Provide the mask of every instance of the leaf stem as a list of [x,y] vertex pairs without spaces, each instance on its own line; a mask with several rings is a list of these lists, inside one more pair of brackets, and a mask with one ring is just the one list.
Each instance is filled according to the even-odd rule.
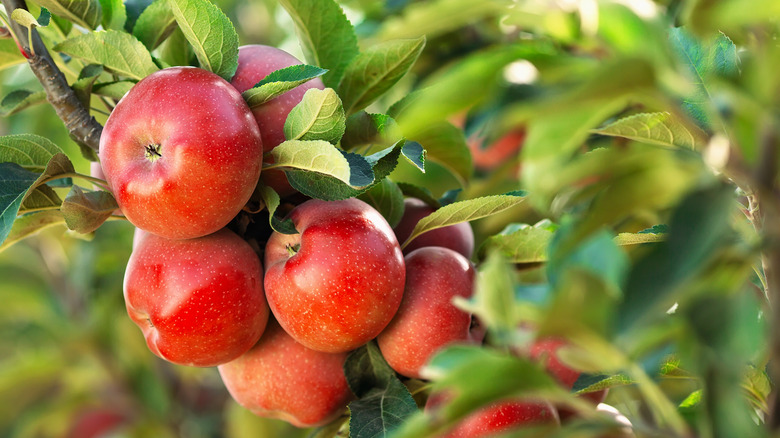
[[45,179],[40,183],[43,184],[56,180],[66,178],[81,178],[101,187],[103,190],[111,192],[106,181],[102,179],[87,175],[82,174],[80,173],[74,172],[72,173],[68,173],[58,174]]

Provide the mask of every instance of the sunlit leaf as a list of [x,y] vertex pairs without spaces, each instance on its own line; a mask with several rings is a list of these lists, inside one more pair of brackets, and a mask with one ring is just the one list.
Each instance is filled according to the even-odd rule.
[[299,64],[280,69],[272,72],[251,88],[243,92],[242,96],[249,106],[253,108],[273,99],[278,96],[285,93],[310,80],[325,74],[327,70],[312,66],[303,64]]
[[686,125],[669,113],[643,113],[620,119],[604,127],[591,131],[598,134],[626,138],[637,141],[671,147],[679,147],[691,149],[699,149],[707,143],[707,134],[695,125]]
[[133,35],[146,46],[149,50],[153,50],[159,46],[177,27],[177,23],[168,0],[156,0],[143,11],[139,16],[133,28]]
[[341,101],[333,89],[329,88],[322,90],[312,88],[306,91],[301,101],[290,112],[284,124],[284,132],[286,140],[321,140],[336,144],[344,134],[346,120]]
[[81,59],[89,63],[102,65],[108,70],[131,79],[139,80],[159,69],[154,63],[148,50],[134,37],[126,33],[113,30],[86,33],[67,39],[57,44],[53,49]]
[[78,1],[66,0],[36,0],[36,3],[50,10],[53,14],[58,15],[78,25],[88,29],[95,29],[101,24],[102,16],[102,8],[99,0],[82,0]]

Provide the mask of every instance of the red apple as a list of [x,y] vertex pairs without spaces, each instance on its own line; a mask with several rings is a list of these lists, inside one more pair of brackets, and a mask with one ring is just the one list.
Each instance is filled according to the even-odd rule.
[[129,420],[126,415],[111,408],[91,408],[81,412],[70,426],[66,435],[67,438],[96,438],[109,436]]
[[403,294],[405,273],[403,256],[390,226],[380,213],[362,201],[353,198],[340,201],[309,200],[293,209],[289,216],[299,233],[291,235],[275,233],[268,240],[265,251],[265,290],[270,307],[280,324],[295,340],[312,349],[327,352],[342,352],[354,349],[374,338],[387,326],[399,307]]
[[[404,249],[404,253],[408,254],[416,249],[428,246],[439,246],[451,249],[470,259],[474,248],[474,235],[469,223],[463,222],[458,224],[437,229],[424,233],[413,240]],[[408,198],[403,201],[405,209],[402,218],[395,228],[395,233],[399,242],[403,243],[411,234],[416,224],[423,218],[432,213],[434,209],[418,198]]]
[[[518,399],[509,399],[495,402],[472,412],[445,433],[441,438],[476,438],[498,436],[513,430],[528,426],[552,425],[556,426],[560,424],[556,411],[551,403],[545,401]],[[433,412],[442,403],[442,399],[434,394],[428,401],[425,408],[426,412]]]
[[224,229],[216,233],[197,239],[169,240],[150,233],[143,237],[132,252],[124,278],[124,296],[129,316],[141,329],[152,352],[162,358],[177,364],[206,367],[218,365],[237,358],[257,342],[264,330],[269,314],[263,291],[262,266],[259,259],[248,243],[231,231]]
[[109,117],[101,136],[99,155],[103,172],[122,211],[132,224],[149,232],[172,239],[194,238],[210,234],[222,228],[235,217],[252,195],[260,174],[263,149],[259,129],[241,95],[227,82],[213,73],[195,67],[172,67],[153,73],[136,84],[117,105]]
[[484,138],[478,135],[472,135],[467,141],[475,167],[480,170],[487,171],[493,170],[497,168],[508,161],[513,160],[519,164],[518,155],[525,139],[525,130],[521,129],[517,129],[506,134],[494,142],[486,146],[484,144]]
[[389,325],[377,338],[378,344],[385,359],[394,370],[407,377],[422,378],[419,371],[437,351],[450,344],[457,342],[467,342],[470,338],[471,315],[455,307],[452,302],[455,296],[470,297],[473,293],[475,273],[472,263],[460,254],[450,249],[441,247],[424,247],[411,252],[405,257],[406,273],[406,283],[403,300],[397,313]]
[[[290,112],[302,99],[306,91],[312,88],[325,89],[324,84],[320,78],[314,78],[279,96],[252,109],[253,114],[260,128],[263,144],[266,153],[286,140],[284,133],[284,124]],[[263,45],[248,45],[239,47],[238,68],[230,83],[240,92],[248,90],[271,73],[282,68],[302,64],[299,60],[285,51],[274,47]],[[286,196],[296,192],[289,183],[283,171],[275,169],[263,173],[260,178],[265,184],[271,187],[282,196]]]
[[291,337],[271,318],[267,328],[259,342],[249,351],[234,361],[219,366],[219,372],[229,392],[238,403],[259,416],[284,420],[298,427],[312,427],[327,424],[343,413],[352,396],[342,369],[348,353],[327,353],[315,351],[305,347]]
[[558,357],[558,353],[560,349],[569,345],[567,341],[557,338],[543,338],[535,341],[531,347],[529,352],[532,359],[542,362],[547,371],[567,389],[571,390],[581,373],[564,364]]

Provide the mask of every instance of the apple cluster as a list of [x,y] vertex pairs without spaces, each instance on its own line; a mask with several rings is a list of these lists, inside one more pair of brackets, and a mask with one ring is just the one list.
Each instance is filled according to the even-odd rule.
[[[405,378],[423,378],[421,370],[434,353],[452,343],[480,343],[482,336],[472,329],[472,316],[453,305],[453,297],[471,297],[474,287],[474,236],[468,222],[437,229],[417,237],[402,251],[399,243],[408,239],[416,223],[435,210],[420,199],[406,198],[404,215],[394,229],[376,209],[355,198],[338,201],[303,199],[287,215],[296,228],[297,234],[270,233],[263,246],[252,245],[229,227],[251,199],[259,180],[284,196],[294,192],[281,171],[261,171],[265,154],[284,141],[283,127],[288,114],[309,88],[325,89],[321,80],[315,78],[255,108],[248,107],[241,94],[275,70],[300,63],[294,56],[273,47],[254,45],[239,48],[238,68],[231,82],[196,67],[173,67],[158,71],[140,81],[115,107],[100,138],[100,166],[123,214],[139,231],[124,278],[124,294],[128,315],[140,328],[152,353],[175,364],[203,367],[217,366],[223,382],[236,401],[258,415],[282,419],[300,427],[321,426],[341,415],[352,397],[343,371],[347,353],[375,340],[390,367]],[[450,436],[482,436],[480,431],[537,421],[558,422],[558,413],[550,404],[508,401],[464,421]],[[571,388],[578,375],[551,359],[547,367]]]

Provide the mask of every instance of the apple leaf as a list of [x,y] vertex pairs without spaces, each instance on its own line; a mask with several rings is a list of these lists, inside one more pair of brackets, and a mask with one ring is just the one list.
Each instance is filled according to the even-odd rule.
[[575,382],[571,392],[578,393],[585,393],[597,391],[618,386],[623,386],[635,383],[631,378],[625,375],[619,374],[609,376],[583,373]]
[[[431,0],[423,2],[403,2],[408,3],[383,21],[375,34],[375,38],[382,41],[394,38],[410,38],[422,35],[432,38],[457,29],[462,30],[472,24],[499,14],[507,14],[507,2],[500,0]],[[388,7],[392,2],[387,2]],[[398,0],[392,3],[398,4]]]
[[[11,18],[18,23],[28,29],[28,31],[33,29],[37,27],[42,27],[47,25],[50,19],[50,15],[47,9],[43,8],[41,13],[43,24],[39,23],[32,14],[28,11],[24,9],[19,8],[14,10],[11,14]],[[44,15],[48,13],[48,16]]]
[[122,31],[124,28],[125,23],[127,19],[127,12],[123,0],[100,0],[100,2],[103,14],[102,19],[102,25],[104,29],[112,29]]
[[387,437],[396,429],[403,425],[409,418],[418,411],[417,405],[406,387],[396,377],[389,380],[384,388],[374,388],[363,397],[358,400],[351,402],[348,406],[351,415],[350,420],[350,438],[368,438]]
[[680,147],[690,149],[699,149],[707,143],[707,134],[696,126],[686,125],[668,112],[642,113],[620,119],[604,127],[590,131],[596,134],[627,138],[636,141],[670,147]]
[[344,107],[347,114],[352,114],[366,107],[397,83],[409,70],[417,59],[425,46],[425,36],[416,39],[388,41],[371,47],[364,52],[357,55],[347,67],[338,87],[338,92],[344,102]]
[[79,75],[79,79],[77,80],[71,85],[77,97],[85,108],[89,108],[94,83],[103,72],[103,66],[96,64],[89,64],[83,68]]
[[344,364],[344,373],[351,391],[358,397],[362,397],[368,394],[371,389],[386,387],[389,381],[396,378],[395,372],[390,367],[385,360],[375,342],[370,342],[365,345],[349,353]]
[[275,214],[276,211],[280,204],[280,197],[273,189],[259,182],[256,189],[259,193],[268,211],[269,217],[269,223],[274,231],[285,234],[297,234],[298,232],[295,228],[294,224],[291,219],[279,219]]
[[443,121],[431,124],[412,138],[420,143],[426,152],[425,159],[437,162],[451,172],[463,186],[470,180],[473,170],[472,157],[462,130],[448,122]]
[[97,191],[85,192],[78,186],[74,185],[66,197],[62,204],[61,211],[64,217],[67,227],[71,230],[84,234],[89,233],[95,230],[110,217],[118,205],[111,193],[104,191]]
[[410,163],[422,172],[425,173],[425,160],[427,155],[427,151],[420,143],[413,141],[407,141],[402,151],[402,155],[408,159]]
[[332,0],[280,0],[280,4],[284,7],[292,18],[306,59],[308,63],[329,70],[323,77],[323,81],[327,87],[336,87],[340,80],[347,65],[359,52],[356,36],[353,27],[336,1]]
[[714,75],[730,76],[738,73],[740,61],[735,44],[725,35],[721,33],[709,41],[703,42],[695,37],[683,27],[669,29],[669,38],[672,48],[683,66],[688,70],[695,90],[683,100],[683,109],[705,128],[710,126],[709,114],[713,107],[710,77]]
[[277,70],[269,74],[251,88],[243,92],[242,96],[251,109],[273,99],[278,96],[285,93],[310,80],[325,74],[327,70],[317,67],[303,64],[299,64]]
[[346,119],[346,125],[345,132],[341,140],[341,146],[345,149],[349,150],[358,146],[374,144],[390,145],[396,142],[402,138],[399,127],[393,118],[385,114],[371,114],[364,111],[360,111],[350,116]]
[[103,65],[106,70],[131,79],[139,80],[158,70],[145,46],[130,34],[114,30],[106,30],[87,33],[64,40],[55,46],[54,49],[93,64]]
[[230,20],[218,7],[207,0],[169,0],[169,5],[182,32],[193,48],[201,68],[212,72],[229,81],[235,73],[238,63],[238,35]]
[[61,149],[47,138],[31,134],[18,134],[0,137],[0,162],[12,162],[17,164],[29,171],[38,172],[43,172],[50,161],[57,153],[64,153]]
[[527,224],[518,224],[510,225],[501,232],[487,238],[480,249],[480,253],[484,253],[489,249],[495,249],[512,263],[535,263],[547,261],[547,248],[552,238],[554,230],[549,221],[542,221],[532,226]]
[[65,224],[65,220],[61,212],[57,210],[46,210],[27,214],[20,216],[14,221],[9,233],[0,246],[0,252],[6,249],[15,243],[44,229],[56,225]]
[[67,19],[69,21],[85,28],[94,30],[101,24],[102,18],[102,7],[99,0],[82,0],[78,1],[66,0],[36,0],[37,4],[48,9],[52,13]]
[[341,101],[333,89],[329,88],[322,90],[313,88],[306,91],[301,101],[290,112],[284,124],[284,132],[286,140],[323,140],[334,144],[338,143],[345,131],[345,116]]
[[12,39],[0,39],[0,70],[26,62],[26,58],[22,54]]
[[406,247],[413,239],[425,232],[455,224],[474,220],[489,216],[516,206],[525,200],[524,194],[517,192],[514,192],[502,195],[493,195],[455,202],[451,204],[444,206],[423,218],[417,223],[408,239],[402,244],[402,248]]
[[13,223],[20,208],[25,195],[37,180],[38,174],[27,171],[17,164],[4,162],[0,164],[0,244],[8,237]]
[[368,175],[371,169],[364,157],[354,154],[349,154],[322,140],[287,140],[272,150],[273,164],[266,166],[267,169],[274,168],[292,169],[325,175],[336,179],[347,185],[358,187],[366,186],[373,181],[373,175]]
[[92,91],[95,94],[111,98],[117,101],[121,99],[135,84],[131,81],[116,81],[112,82],[98,83],[94,84]]
[[156,0],[143,10],[139,16],[133,28],[132,34],[147,47],[150,51],[158,47],[177,27],[177,23],[168,0]]
[[[344,153],[348,157],[355,157],[360,164],[357,169],[364,169],[363,162],[368,162],[368,169],[363,170],[364,176],[360,179],[363,184],[369,177],[373,179],[363,186],[348,185],[330,176],[314,172],[292,171],[286,171],[290,184],[302,193],[315,198],[327,200],[338,200],[357,196],[366,191],[373,185],[385,178],[397,166],[399,157],[406,146],[406,141],[399,141],[393,146],[366,157],[354,154]],[[370,176],[368,171],[373,171],[373,176]]]
[[397,182],[398,185],[405,197],[413,197],[421,200],[434,209],[437,209],[441,207],[439,200],[435,198],[429,189],[425,187],[421,187],[416,185],[404,182]]
[[364,193],[357,197],[366,202],[380,212],[390,225],[391,227],[395,227],[400,221],[404,211],[403,194],[397,184],[392,181],[388,178],[384,178],[377,184]]

